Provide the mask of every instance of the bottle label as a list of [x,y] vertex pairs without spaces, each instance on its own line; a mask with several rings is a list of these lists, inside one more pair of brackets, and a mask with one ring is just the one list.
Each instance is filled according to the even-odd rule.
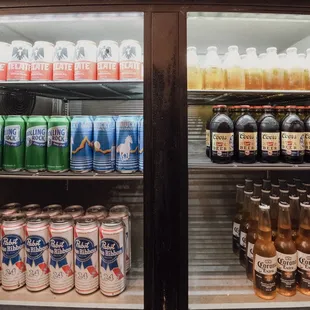
[[253,272],[253,254],[254,244],[250,242],[248,242],[247,245],[247,255],[246,268],[247,274],[252,274]]
[[292,291],[295,290],[296,286],[296,282],[295,278],[296,276],[297,262],[297,253],[293,254],[285,254],[277,251],[277,270],[278,286],[280,289],[284,289],[288,291]]
[[57,126],[49,128],[48,131],[48,141],[47,146],[49,147],[53,146],[57,147],[61,147],[63,148],[68,146],[68,126],[64,125],[60,125],[62,126]]
[[267,133],[263,132],[265,133],[261,133],[261,147],[262,155],[269,156],[278,156],[280,151],[280,134],[279,132],[271,133]]
[[209,147],[210,147],[210,130],[206,129],[206,146]]
[[227,157],[233,156],[234,146],[234,134],[232,133],[212,133],[212,156]]
[[296,281],[300,288],[309,289],[310,289],[310,254],[307,254],[300,251],[297,251],[297,255],[298,259],[297,264],[297,272]]
[[246,255],[246,242],[247,234],[245,232],[241,231],[240,232],[240,238],[239,242],[240,246],[240,252],[239,254],[240,258],[244,258],[244,262],[245,261]]
[[240,223],[238,223],[234,222],[233,225],[233,248],[238,250],[240,246],[239,244],[240,240]]
[[306,154],[310,155],[310,132],[305,132],[305,150]]
[[257,132],[239,132],[239,151],[241,155],[249,156],[250,155],[256,155],[257,149]]
[[263,257],[259,255],[256,254],[254,260],[254,268],[255,272],[254,277],[254,281],[255,287],[259,290],[263,292],[270,293],[276,290],[276,284],[277,262],[277,256],[271,257]]
[[45,147],[46,145],[46,125],[38,125],[40,126],[36,126],[28,128],[26,132],[26,146],[29,147],[32,145],[40,147]]
[[305,145],[305,136],[304,132],[282,132],[281,137],[281,149],[284,154],[284,155],[295,156],[299,156],[304,155]]
[[12,125],[8,126],[5,126],[4,133],[4,144],[9,146],[16,147],[20,146],[21,144],[21,126],[19,125]]

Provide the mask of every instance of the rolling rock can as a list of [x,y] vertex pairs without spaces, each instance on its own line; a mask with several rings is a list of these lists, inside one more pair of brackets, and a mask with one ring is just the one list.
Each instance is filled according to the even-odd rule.
[[25,122],[22,116],[17,115],[8,116],[5,120],[4,135],[3,165],[3,168],[8,171],[21,171],[24,167],[25,142]]
[[108,40],[102,40],[99,44],[97,52],[97,80],[119,80],[119,50],[118,43],[114,41]]
[[98,224],[95,216],[88,215],[80,217],[76,220],[76,224],[74,233],[75,275],[75,288],[78,293],[83,294],[89,294],[94,292],[98,289],[99,285],[99,277],[98,254]]
[[0,81],[6,81],[7,77],[7,70],[9,58],[10,52],[10,44],[9,44],[5,42],[0,42],[0,48],[1,52],[0,57]]
[[72,216],[73,219],[76,219],[84,215],[84,208],[80,205],[71,205],[73,206],[69,206],[64,209],[64,213],[65,213]]
[[4,125],[4,119],[0,114],[0,169],[2,168],[3,154],[3,141]]
[[116,123],[116,170],[123,173],[130,173],[135,172],[139,169],[138,156],[138,116],[118,116]]
[[98,116],[93,123],[94,129],[94,143],[93,164],[93,168],[96,172],[101,173],[110,172],[115,170],[115,131],[116,127],[115,120],[110,116]]
[[44,41],[38,41],[34,43],[32,56],[31,71],[31,80],[40,81],[44,80],[48,81],[52,80],[53,76],[53,64],[54,50],[54,46],[52,43]]
[[138,141],[139,159],[139,171],[142,172],[143,172],[144,164],[144,120],[142,116],[139,122],[138,129]]
[[49,286],[49,255],[48,251],[49,243],[49,216],[46,214],[38,214],[30,216],[27,220],[26,233],[26,239],[25,243],[26,251],[26,286],[29,291],[39,291],[44,289]]
[[21,213],[6,215],[3,216],[2,233],[2,288],[5,290],[14,290],[19,288],[25,285],[26,278],[25,253],[25,215]]
[[96,80],[97,75],[96,74],[97,48],[95,42],[87,40],[79,40],[77,43],[75,53],[74,80]]
[[118,219],[104,219],[101,224],[99,231],[100,262],[100,289],[101,293],[107,296],[114,296],[118,295],[124,291],[126,287],[126,278],[125,255],[125,234],[124,225],[122,221]]
[[24,213],[27,217],[32,216],[36,214],[40,213],[41,209],[40,211],[40,205],[38,204],[29,204],[27,205],[26,205],[21,208],[21,212]]
[[70,156],[70,167],[71,171],[76,172],[87,172],[92,170],[93,158],[93,124],[91,118],[88,116],[74,116],[71,122],[71,133]]
[[141,74],[142,56],[142,50],[140,45],[138,41],[132,40],[125,40],[121,42],[120,49],[120,80],[141,80],[142,78]]
[[4,215],[8,215],[12,214],[17,213],[21,210],[21,205],[20,203],[12,202],[13,203],[8,203],[1,206],[0,209],[0,214]]
[[117,205],[113,207],[112,207],[109,212],[109,218],[117,218],[122,220],[125,226],[125,244],[126,254],[125,258],[126,262],[126,273],[128,273],[131,268],[131,215],[127,206],[123,205]]
[[67,81],[74,80],[74,68],[75,48],[75,44],[71,42],[67,41],[57,41],[55,47],[54,51],[53,68],[53,80],[62,80]]
[[69,144],[69,131],[70,125],[69,121],[66,116],[52,116],[48,121],[47,159],[47,170],[51,172],[63,172],[68,171],[69,167],[69,151],[70,153]]
[[101,218],[102,219],[106,218],[108,216],[108,212],[106,208],[104,206],[100,205],[95,205],[90,207],[86,210],[86,214],[89,215],[94,215],[97,219]]
[[69,215],[60,215],[51,218],[50,231],[50,244],[49,248],[50,260],[50,288],[53,293],[64,293],[71,290],[74,286],[74,274],[73,251],[73,218]]
[[30,80],[31,66],[32,46],[29,42],[21,41],[12,41],[10,51],[10,56],[8,64],[7,80],[23,80],[25,81]]
[[26,128],[26,139],[25,162],[25,167],[27,171],[33,172],[44,171],[46,168],[46,157],[47,135],[47,122],[43,116],[30,116],[27,121]]
[[47,214],[51,217],[57,216],[62,214],[62,206],[58,204],[50,204],[52,205],[45,206],[42,211],[42,212]]

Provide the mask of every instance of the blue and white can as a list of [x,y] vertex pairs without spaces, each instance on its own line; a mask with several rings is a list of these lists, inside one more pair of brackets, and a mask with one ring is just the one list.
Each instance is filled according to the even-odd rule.
[[139,116],[119,116],[116,122],[116,170],[122,173],[130,173],[135,172],[139,169],[138,156],[138,126]]
[[138,144],[139,156],[139,171],[142,172],[143,172],[144,166],[144,121],[143,117],[141,117],[139,122],[138,133],[138,140],[139,146]]
[[111,116],[97,116],[93,123],[94,131],[94,143],[93,164],[93,168],[96,172],[101,173],[111,172],[115,170],[115,138],[116,124],[114,118]]
[[74,116],[71,122],[71,133],[70,156],[70,167],[71,171],[76,172],[87,172],[92,170],[93,152],[93,124],[90,116]]

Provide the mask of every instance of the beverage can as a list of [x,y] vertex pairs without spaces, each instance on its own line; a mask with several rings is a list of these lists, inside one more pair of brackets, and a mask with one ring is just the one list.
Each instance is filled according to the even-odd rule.
[[53,77],[53,66],[54,48],[54,44],[44,41],[35,41],[33,48],[32,56],[31,71],[31,80],[36,81],[43,81],[41,80],[51,81]]
[[69,167],[69,131],[70,125],[69,121],[66,116],[51,116],[48,122],[48,130],[47,153],[47,170],[51,172],[63,172],[68,171]]
[[106,218],[108,216],[108,212],[106,208],[104,206],[100,205],[95,205],[90,207],[86,210],[86,214],[89,215],[94,215],[97,219],[102,218]]
[[80,205],[72,205],[70,206],[69,206],[64,209],[64,213],[71,215],[74,218],[72,219],[76,219],[84,215],[84,208]]
[[32,216],[36,214],[40,213],[40,205],[38,204],[29,204],[27,205],[26,205],[21,208],[21,212],[25,214],[27,217]]
[[0,169],[2,168],[3,156],[3,143],[4,127],[4,120],[3,116],[0,115]]
[[78,40],[75,51],[75,55],[74,78],[76,80],[96,80],[97,75],[96,72],[97,50],[96,43],[92,41],[86,40]]
[[91,215],[87,215],[85,216],[79,217],[76,221],[74,236],[75,272],[75,288],[78,293],[83,294],[89,294],[95,292],[99,287],[99,280],[98,247],[98,225],[96,217]]
[[143,172],[144,168],[144,120],[142,116],[139,122],[138,133],[138,138],[139,162],[139,171],[142,172]]
[[41,291],[49,286],[49,255],[48,251],[49,239],[49,216],[46,214],[36,214],[28,217],[26,227],[26,239],[25,243],[26,251],[26,286],[29,291]]
[[53,80],[58,80],[67,81],[74,80],[74,66],[75,48],[75,44],[69,41],[57,41],[55,47],[54,51],[53,66]]
[[2,232],[2,288],[5,290],[14,290],[19,288],[25,285],[26,278],[25,253],[25,215],[21,213],[3,215]]
[[8,203],[0,206],[0,214],[4,215],[8,215],[13,214],[19,212],[21,208],[21,204],[16,202],[11,202],[13,203]]
[[14,80],[29,81],[30,79],[31,67],[32,45],[30,42],[15,40],[17,41],[12,41],[10,51],[10,55],[8,65],[7,80]]
[[50,204],[52,205],[48,205],[44,207],[42,211],[43,213],[47,213],[50,217],[55,217],[53,216],[61,215],[62,213],[62,206],[58,204]]
[[71,133],[70,156],[70,167],[71,171],[76,172],[87,172],[92,170],[93,158],[93,124],[91,118],[88,116],[74,116],[71,122]]
[[138,116],[120,116],[117,118],[116,125],[116,170],[122,173],[130,173],[135,172],[139,169],[138,156]]
[[10,44],[9,44],[5,42],[0,42],[0,48],[1,52],[0,59],[0,81],[6,81],[7,79],[7,70],[9,58],[10,52]]
[[3,164],[3,168],[8,171],[21,171],[24,167],[25,142],[25,122],[22,116],[18,115],[10,115],[5,119],[4,136]]
[[46,168],[46,157],[47,135],[47,122],[43,116],[30,116],[27,121],[26,126],[26,138],[25,161],[25,167],[27,171],[33,172],[44,171]]
[[97,52],[97,80],[119,80],[119,47],[117,42],[110,40],[102,40],[99,44]]
[[59,215],[51,218],[50,229],[50,245],[49,249],[50,259],[50,288],[53,293],[64,293],[70,291],[74,286],[74,273],[73,250],[73,219],[71,215]]
[[97,116],[93,123],[94,129],[94,144],[93,163],[93,167],[96,172],[101,173],[110,172],[115,170],[115,134],[116,126],[115,121],[112,116]]
[[122,221],[118,219],[104,219],[101,224],[99,231],[100,260],[100,289],[101,293],[107,296],[114,296],[118,295],[124,291],[126,287],[126,278],[125,255],[125,234],[124,225]]

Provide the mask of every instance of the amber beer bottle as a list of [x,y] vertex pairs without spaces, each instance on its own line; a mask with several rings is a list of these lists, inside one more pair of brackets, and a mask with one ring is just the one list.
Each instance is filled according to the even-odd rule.
[[296,195],[291,195],[289,196],[290,202],[290,211],[291,221],[292,237],[295,242],[297,235],[299,225],[299,221],[300,207],[299,208],[300,201],[298,196]]
[[272,241],[275,241],[277,233],[277,228],[279,204],[279,199],[281,198],[275,194],[271,194],[270,197],[270,215],[271,219],[272,235]]
[[281,295],[288,296],[294,296],[296,293],[296,283],[295,276],[296,278],[297,260],[297,252],[295,244],[292,238],[292,234],[290,214],[290,205],[285,202],[279,202],[279,208],[278,225],[277,236],[274,243],[277,253],[277,290]]
[[259,208],[259,212],[258,231],[257,240],[254,246],[253,271],[253,282],[255,294],[260,297],[264,299],[274,299],[276,296],[276,284],[277,262],[276,250],[274,245],[272,241],[272,235],[270,217],[269,212],[270,206],[261,204]]
[[300,224],[298,233],[298,237],[295,242],[297,250],[297,255],[298,259],[297,266],[297,277],[296,275],[297,288],[300,292],[306,295],[310,295],[310,206],[309,201],[301,204],[300,220]]
[[209,116],[208,117],[206,123],[206,153],[207,157],[210,157],[210,142],[211,144],[210,137],[210,126],[212,118],[218,113],[218,106],[213,106],[212,109],[212,114]]

